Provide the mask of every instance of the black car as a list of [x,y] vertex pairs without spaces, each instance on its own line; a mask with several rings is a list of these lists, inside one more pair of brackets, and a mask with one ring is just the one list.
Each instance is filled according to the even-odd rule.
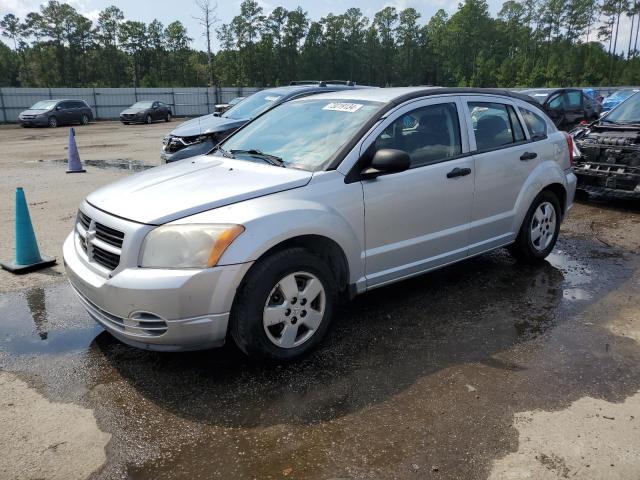
[[606,114],[599,120],[588,125],[579,127],[571,132],[578,151],[574,157],[574,171],[578,179],[578,189],[588,193],[604,194],[621,197],[640,197],[640,91]]
[[53,128],[65,124],[74,124],[87,125],[93,118],[93,114],[91,109],[85,101],[81,100],[59,99],[54,99],[50,100],[43,100],[36,103],[27,110],[20,113],[18,117],[19,122],[23,127],[40,126],[47,126]]
[[578,123],[582,121],[592,121],[598,118],[599,114],[599,109],[595,102],[580,89],[576,88],[558,88],[556,89],[533,89],[520,91],[520,93],[528,95],[538,102],[553,121],[558,128],[563,129],[570,129]]
[[305,96],[347,89],[364,88],[372,88],[363,86],[356,86],[354,82],[348,81],[333,80],[329,81],[296,81],[287,86],[263,90],[249,96],[223,113],[215,113],[192,119],[181,124],[163,139],[163,144],[160,155],[162,163],[168,163],[178,160],[208,153],[218,143],[239,128],[257,116],[284,102]]
[[139,101],[120,113],[120,121],[126,125],[133,123],[145,123],[150,124],[154,121],[159,120],[170,121],[172,117],[172,112],[169,106],[163,102],[150,100],[151,101]]

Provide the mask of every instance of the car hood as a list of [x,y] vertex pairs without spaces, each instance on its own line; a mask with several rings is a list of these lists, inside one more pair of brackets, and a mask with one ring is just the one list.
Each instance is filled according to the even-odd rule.
[[121,116],[123,114],[137,114],[143,112],[144,112],[148,109],[137,109],[129,108],[124,110],[121,112]]
[[189,120],[181,124],[169,134],[173,136],[182,137],[187,137],[210,133],[220,132],[237,128],[245,124],[249,120],[240,120],[222,117],[218,117],[211,114]]
[[50,110],[34,110],[28,109],[30,110],[27,110],[20,112],[20,115],[37,115],[46,113]]
[[110,214],[144,224],[158,225],[205,211],[261,196],[304,186],[311,180],[312,172],[283,168],[265,164],[213,156],[199,156],[158,167],[121,179],[90,194],[85,200],[93,206]]

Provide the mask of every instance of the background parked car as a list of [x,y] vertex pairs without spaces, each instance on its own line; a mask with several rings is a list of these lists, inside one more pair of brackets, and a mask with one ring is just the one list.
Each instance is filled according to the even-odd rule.
[[578,179],[578,189],[586,192],[621,197],[633,197],[640,198],[640,122],[640,92],[637,92],[606,114],[598,121],[588,125],[579,126],[571,132],[580,154],[575,157],[574,171]]
[[93,114],[91,109],[85,101],[81,100],[58,99],[39,101],[28,109],[20,113],[18,117],[20,123],[23,127],[38,126],[47,126],[53,128],[65,124],[76,124],[87,125],[93,118]]
[[576,88],[560,88],[558,89],[536,89],[526,90],[519,92],[530,96],[542,105],[543,110],[547,113],[557,127],[563,129],[569,129],[578,123],[584,120],[588,121],[597,119],[599,116],[599,108],[596,101],[593,100],[580,89]]
[[640,90],[640,89],[622,89],[616,91],[612,94],[604,99],[603,106],[603,113],[611,110],[624,101]]
[[219,142],[252,119],[276,106],[292,99],[319,93],[372,87],[356,86],[354,82],[334,80],[335,81],[307,81],[293,82],[288,86],[273,88],[260,91],[248,97],[222,114],[216,113],[207,115],[190,120],[181,124],[163,139],[163,145],[161,151],[161,161],[167,163],[207,153]]
[[234,106],[246,98],[247,97],[235,97],[227,103],[223,103],[217,104],[214,105],[214,111],[217,113],[223,113],[227,110]]
[[125,110],[120,115],[120,119],[123,124],[127,125],[131,123],[145,123],[150,124],[154,121],[159,120],[170,121],[172,116],[172,111],[168,105],[159,101],[139,101],[134,104]]

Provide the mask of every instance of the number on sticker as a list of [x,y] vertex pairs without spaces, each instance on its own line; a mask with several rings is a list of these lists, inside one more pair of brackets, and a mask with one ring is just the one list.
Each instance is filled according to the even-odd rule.
[[328,110],[344,112],[352,113],[358,111],[363,106],[362,104],[348,103],[339,103],[333,102],[335,103],[330,103],[323,108],[323,110]]

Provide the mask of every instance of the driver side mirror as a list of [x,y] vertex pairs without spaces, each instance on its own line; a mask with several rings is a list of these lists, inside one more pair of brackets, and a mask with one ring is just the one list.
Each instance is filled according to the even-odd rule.
[[62,107],[61,106],[57,106],[56,105],[55,110],[58,111],[62,110]]
[[375,178],[380,175],[401,172],[409,169],[411,165],[411,159],[408,153],[402,150],[394,149],[379,149],[374,155],[369,167],[364,170],[361,175],[361,178],[366,179],[370,179]]

